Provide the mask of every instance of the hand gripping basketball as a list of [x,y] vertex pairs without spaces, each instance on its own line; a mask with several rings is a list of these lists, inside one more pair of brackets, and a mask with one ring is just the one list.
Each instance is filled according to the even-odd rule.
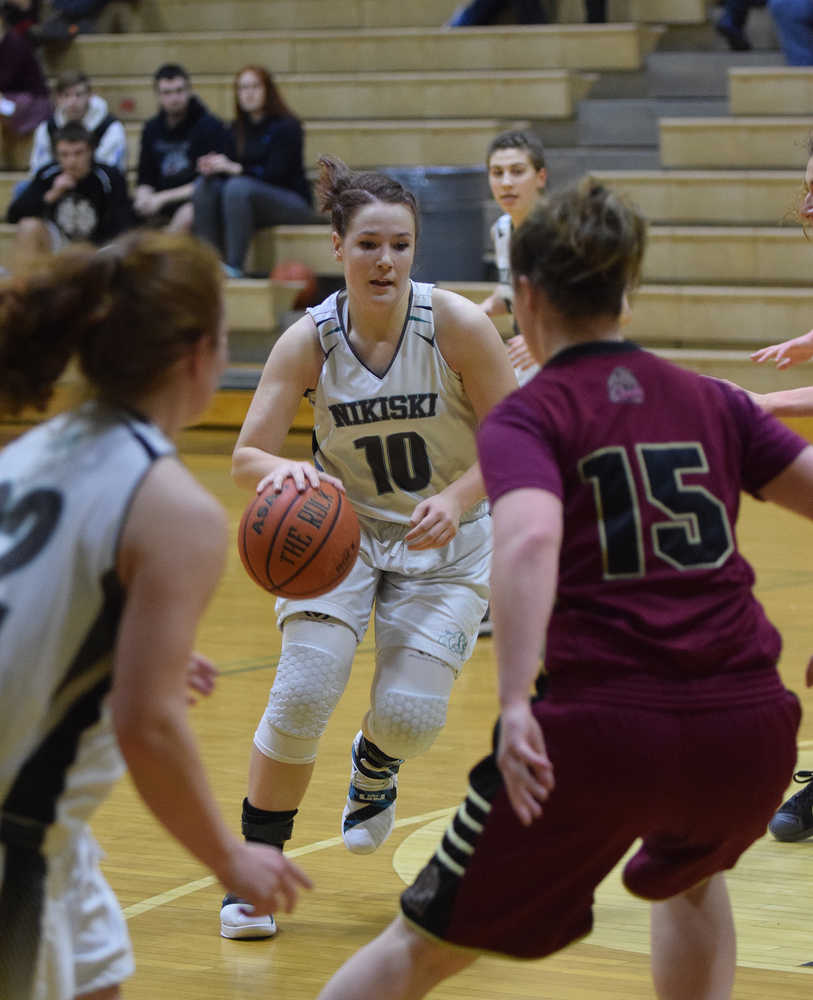
[[260,586],[278,596],[293,598],[317,597],[333,589],[352,569],[359,551],[360,531],[356,515],[345,494],[330,483],[322,481],[318,487],[307,486],[302,492],[297,491],[294,481],[289,476],[278,494],[271,485],[255,496],[244,512],[238,530],[238,548],[244,568]]

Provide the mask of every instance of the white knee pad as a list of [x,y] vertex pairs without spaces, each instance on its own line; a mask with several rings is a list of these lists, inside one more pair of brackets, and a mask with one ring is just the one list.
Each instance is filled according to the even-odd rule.
[[304,615],[296,615],[286,620],[283,629],[282,649],[267,707],[255,733],[254,744],[265,756],[285,763],[300,764],[312,763],[316,758],[319,741],[347,683],[357,642],[354,632],[336,619],[314,620]]
[[427,750],[445,724],[448,701],[455,678],[453,669],[438,658],[404,647],[394,647],[379,651],[376,673],[372,690],[372,707],[366,718],[365,728],[368,736],[388,756],[403,759],[415,756]]

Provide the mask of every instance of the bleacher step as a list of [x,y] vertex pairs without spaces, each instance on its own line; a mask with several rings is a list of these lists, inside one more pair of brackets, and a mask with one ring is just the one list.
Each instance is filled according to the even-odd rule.
[[544,26],[491,26],[474,31],[454,32],[438,28],[367,29],[361,32],[335,31],[268,31],[167,34],[87,35],[78,37],[69,47],[46,52],[47,68],[54,73],[67,69],[81,69],[94,77],[120,75],[125,66],[127,74],[150,76],[164,62],[180,60],[191,75],[222,73],[231,77],[240,66],[251,63],[271,66],[276,77],[291,73],[416,72],[432,67],[444,71],[577,69],[630,71],[641,67],[663,32],[661,27],[635,24],[559,25]]
[[[286,102],[305,120],[423,118],[430,108],[433,118],[451,118],[501,116],[509,109],[512,115],[545,118],[569,118],[574,114],[576,102],[585,96],[596,78],[595,74],[566,70],[517,70],[513,71],[477,71],[385,73],[342,73],[280,74],[277,83]],[[93,83],[124,120],[141,120],[155,113],[156,101],[152,80],[147,77],[98,76]],[[194,90],[212,112],[228,119],[234,114],[233,74],[209,74],[195,76]]]
[[[225,3],[221,0],[198,0],[193,5],[186,0],[142,0],[137,11],[145,31],[172,31],[285,30],[323,28],[354,30],[367,28],[424,26],[437,27],[444,24],[458,5],[459,0],[380,0],[308,0],[243,0],[239,3]],[[614,22],[638,22],[684,24],[703,24],[706,20],[706,0],[608,0],[609,19]],[[557,0],[557,18],[559,22],[581,23],[585,18],[582,0]]]
[[791,66],[763,67],[733,68],[729,71],[728,78],[731,113],[735,115],[808,115],[813,104],[813,68]]
[[795,206],[792,195],[798,183],[798,171],[774,171],[604,170],[592,170],[593,176],[629,197],[651,222],[681,224],[708,224],[779,225],[787,219]]
[[723,99],[693,98],[678,98],[672,99],[647,97],[635,99],[600,99],[588,98],[580,102],[578,108],[578,129],[579,143],[583,145],[638,146],[657,146],[659,138],[659,120],[664,117],[725,116],[728,112],[727,100]]
[[661,159],[664,167],[692,169],[722,169],[726,167],[740,169],[790,169],[803,170],[807,159],[807,139],[810,129],[810,118],[790,116],[784,117],[753,116],[730,118],[662,118],[659,123]]

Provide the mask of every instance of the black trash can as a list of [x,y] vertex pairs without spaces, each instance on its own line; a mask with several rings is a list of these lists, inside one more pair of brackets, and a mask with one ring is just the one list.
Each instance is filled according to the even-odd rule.
[[485,277],[483,207],[490,197],[484,167],[408,167],[404,168],[384,168],[383,172],[397,180],[416,195],[420,214],[420,233],[412,276],[419,281],[480,281]]

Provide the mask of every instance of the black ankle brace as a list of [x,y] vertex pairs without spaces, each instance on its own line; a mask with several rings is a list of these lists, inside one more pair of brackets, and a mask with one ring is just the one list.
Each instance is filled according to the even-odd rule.
[[292,837],[294,818],[298,810],[269,811],[256,808],[245,797],[242,808],[242,831],[244,838],[248,841],[262,843],[277,847],[282,850],[284,843]]

